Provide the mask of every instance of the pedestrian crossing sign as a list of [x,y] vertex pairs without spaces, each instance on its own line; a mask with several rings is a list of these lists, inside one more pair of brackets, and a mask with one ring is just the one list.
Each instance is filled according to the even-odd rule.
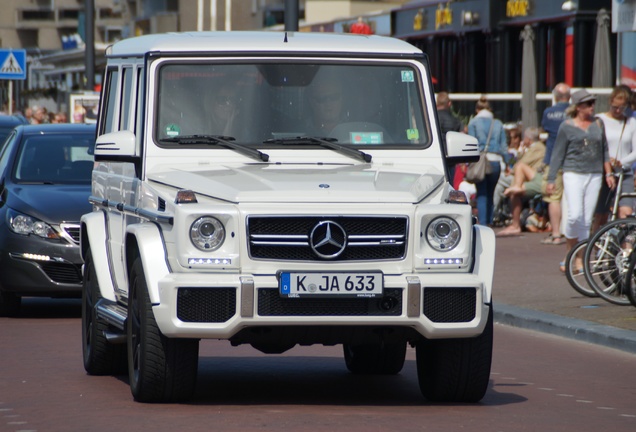
[[24,50],[0,49],[0,79],[11,80],[26,80],[26,51]]

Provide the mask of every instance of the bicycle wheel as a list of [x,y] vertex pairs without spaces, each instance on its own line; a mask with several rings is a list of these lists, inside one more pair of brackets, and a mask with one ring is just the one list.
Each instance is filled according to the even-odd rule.
[[629,264],[624,283],[625,285],[625,292],[627,297],[633,306],[636,307],[636,253],[632,252],[629,259]]
[[[589,241],[585,240],[578,243],[569,251],[565,261],[566,275],[568,281],[573,288],[579,293],[588,297],[598,297],[598,295],[594,289],[589,286],[585,277],[585,273],[583,269],[582,263],[587,245]],[[576,264],[577,257],[581,259],[581,264]]]
[[631,304],[625,293],[625,276],[629,263],[628,259],[636,241],[636,219],[621,219],[609,223],[600,228],[590,240],[585,252],[584,269],[586,279],[591,288],[602,298],[611,303],[619,305],[627,305]]

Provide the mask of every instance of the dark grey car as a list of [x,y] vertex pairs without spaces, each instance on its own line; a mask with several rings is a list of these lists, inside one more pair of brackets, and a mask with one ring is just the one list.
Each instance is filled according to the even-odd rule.
[[0,317],[19,313],[22,296],[80,296],[82,283],[81,267],[82,263],[79,250],[79,223],[81,215],[92,211],[88,199],[90,194],[95,136],[95,126],[79,124],[21,125],[12,131],[0,153]]
[[11,132],[13,128],[19,125],[28,124],[28,121],[23,116],[19,115],[0,115],[0,149],[1,151],[2,145],[6,138]]

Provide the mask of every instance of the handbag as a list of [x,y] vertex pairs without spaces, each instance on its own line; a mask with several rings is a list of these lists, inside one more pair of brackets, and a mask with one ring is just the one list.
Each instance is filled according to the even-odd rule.
[[471,183],[477,183],[483,181],[486,175],[492,173],[492,167],[486,155],[488,150],[494,123],[494,118],[491,123],[484,151],[480,152],[480,156],[478,162],[469,163],[466,172],[465,176],[465,180]]

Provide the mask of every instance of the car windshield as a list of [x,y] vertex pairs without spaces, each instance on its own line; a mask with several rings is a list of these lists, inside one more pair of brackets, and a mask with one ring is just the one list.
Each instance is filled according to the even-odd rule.
[[94,159],[93,154],[95,138],[92,134],[64,134],[48,135],[41,135],[27,136],[23,141],[15,161],[14,178],[16,182],[21,183],[83,184],[90,184],[91,180]]
[[[157,144],[163,147],[174,147],[178,145],[173,138],[181,136],[208,135],[232,137],[234,142],[264,148],[291,146],[289,138],[306,137],[325,139],[359,149],[397,147],[425,147],[431,144],[429,127],[423,112],[423,98],[421,94],[417,69],[411,63],[335,63],[325,64],[297,63],[227,64],[194,63],[186,64],[167,61],[158,69],[157,114],[154,134]],[[302,144],[320,146],[320,140],[305,140]],[[196,143],[186,144],[195,147]]]

